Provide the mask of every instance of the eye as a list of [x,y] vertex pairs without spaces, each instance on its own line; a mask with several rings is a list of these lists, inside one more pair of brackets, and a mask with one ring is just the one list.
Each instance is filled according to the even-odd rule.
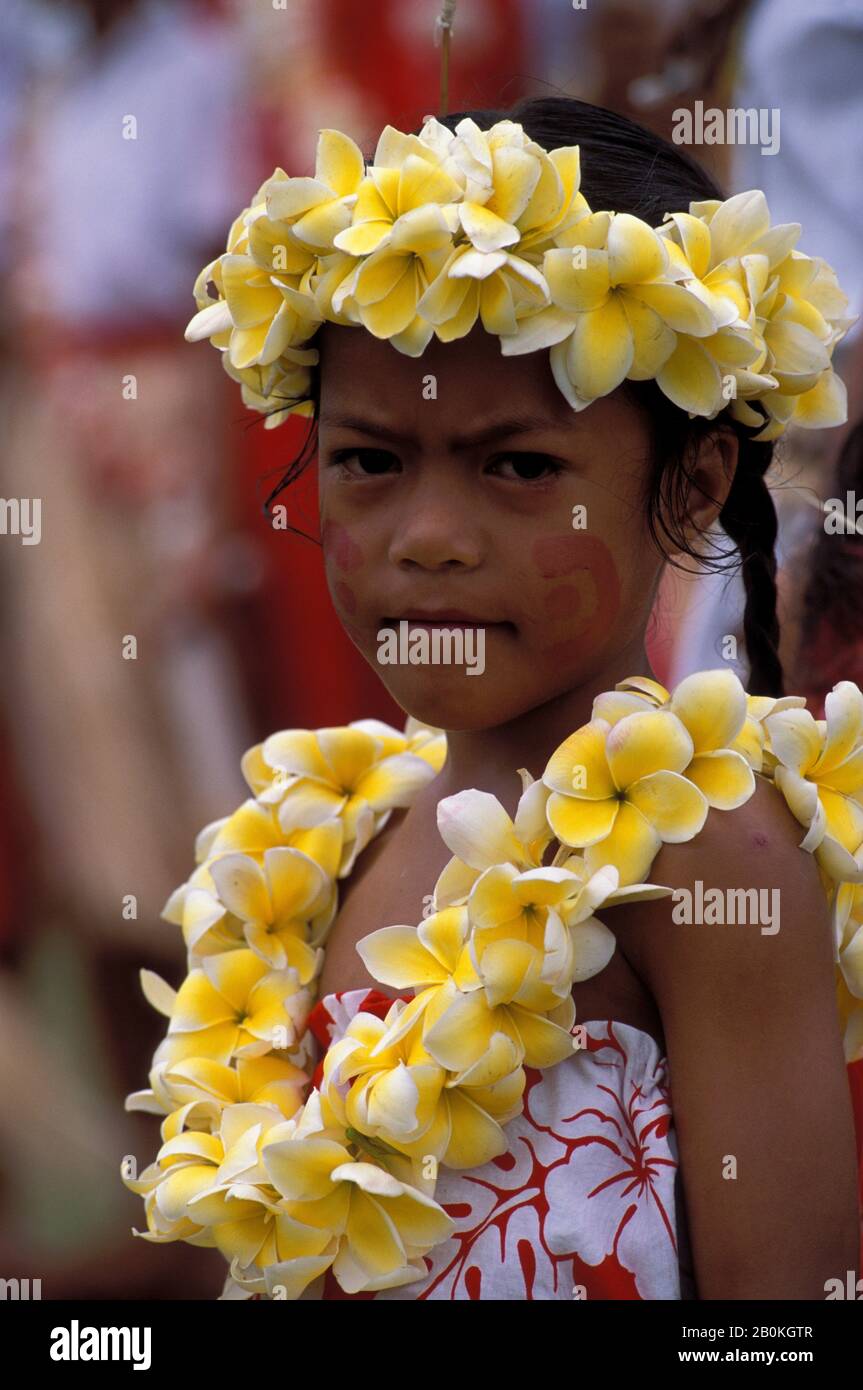
[[489,466],[489,471],[507,480],[529,483],[545,481],[563,471],[563,466],[555,459],[542,453],[517,452],[498,456]]
[[339,468],[344,476],[359,478],[379,477],[392,471],[393,465],[400,466],[397,456],[388,451],[371,448],[344,448],[333,453],[330,460],[330,465]]

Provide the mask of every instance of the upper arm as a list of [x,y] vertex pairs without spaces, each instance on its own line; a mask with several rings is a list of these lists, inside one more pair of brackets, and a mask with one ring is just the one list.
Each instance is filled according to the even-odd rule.
[[798,847],[802,833],[777,790],[759,777],[756,793],[744,807],[729,813],[711,812],[703,832],[689,844],[664,846],[653,865],[651,881],[696,892],[697,879],[708,889],[779,889],[779,931],[763,933],[758,924],[699,925],[673,922],[671,898],[641,904],[627,914],[619,942],[652,991],[662,1016],[685,1199],[699,1298],[823,1299],[825,1282],[857,1267],[860,1241],[853,1115],[837,1011],[829,912],[815,861]]

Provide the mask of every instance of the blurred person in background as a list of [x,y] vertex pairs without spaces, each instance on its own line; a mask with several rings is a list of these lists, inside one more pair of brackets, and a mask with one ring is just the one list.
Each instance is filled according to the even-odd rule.
[[[226,458],[197,430],[196,418],[218,414],[223,399],[217,366],[187,357],[181,334],[194,272],[215,248],[247,179],[242,165],[244,52],[231,25],[211,6],[155,0],[82,0],[79,4],[11,6],[0,22],[15,43],[0,45],[16,80],[0,121],[7,314],[0,401],[6,445],[0,473],[3,498],[39,499],[42,526],[38,544],[2,536],[3,720],[11,732],[13,772],[32,824],[27,885],[11,885],[12,900],[22,904],[5,936],[0,1061],[4,1275],[44,1277],[43,1297],[108,1295],[150,1277],[144,1246],[118,1239],[117,1168],[123,1154],[134,1154],[138,1123],[118,1124],[116,1103],[153,1032],[137,981],[139,959],[181,963],[181,948],[157,919],[202,818],[213,819],[238,794],[237,756],[252,741],[229,637],[230,588],[243,561],[231,553]],[[203,1254],[179,1264],[190,1292]]]

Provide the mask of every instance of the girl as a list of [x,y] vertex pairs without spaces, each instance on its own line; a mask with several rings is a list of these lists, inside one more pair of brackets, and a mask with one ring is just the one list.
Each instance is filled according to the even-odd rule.
[[[690,414],[635,360],[615,389],[587,392],[620,353],[616,327],[640,324],[638,303],[620,312],[582,297],[578,310],[607,307],[579,354],[501,348],[490,298],[472,326],[405,345],[410,313],[388,334],[357,280],[338,298],[339,258],[326,262],[308,406],[316,421],[322,543],[331,596],[344,628],[410,717],[404,737],[370,720],[345,731],[274,735],[244,763],[256,799],[202,836],[197,874],[167,909],[190,943],[190,975],[176,999],[158,997],[172,1024],[151,1076],[150,1108],[168,1113],[171,1149],[132,1187],[147,1195],[151,1238],[216,1243],[233,1262],[225,1296],[536,1299],[813,1299],[859,1265],[860,1233],[854,1124],[836,992],[825,860],[800,851],[801,784],[814,757],[791,772],[789,746],[812,733],[782,698],[774,583],[775,512],[764,480],[773,450],[741,413]],[[199,1170],[177,1125],[177,1075],[222,1015],[190,1008],[191,992],[218,986],[239,944],[254,949],[265,913],[291,964],[320,1001],[298,1022],[291,1057],[307,1063],[314,1087],[262,1123],[264,1144],[231,1200],[252,1241],[228,1237],[224,1206],[232,1178]],[[665,213],[722,198],[708,176],[678,149],[613,113],[557,97],[444,118],[466,143],[510,120],[545,152],[579,150],[585,205],[661,227]],[[750,704],[728,670],[692,678],[670,696],[653,680],[644,633],[665,563],[729,564],[734,548],[745,582]],[[352,851],[340,860],[338,907],[306,902],[306,949],[327,937],[326,956],[307,969],[278,912],[274,853],[315,853],[326,801]],[[380,660],[391,632],[414,644],[483,638],[483,666]],[[253,379],[233,362],[239,315],[225,316],[242,242],[214,275],[220,306],[202,309],[254,405]],[[863,737],[863,699],[848,685],[827,714],[846,758]],[[183,1114],[183,1125],[220,1137],[214,1163],[229,1147],[225,1107]],[[360,192],[335,247],[358,255],[355,228],[370,238],[369,192]],[[231,1027],[251,1029],[221,1057],[255,1057],[254,1007],[235,1003]],[[708,902],[773,904],[755,921],[685,908]],[[167,1162],[191,1165],[181,1199],[164,1197]],[[268,882],[269,906],[251,913],[243,894],[252,874]],[[717,516],[730,542],[723,556],[705,554],[703,535]],[[570,950],[565,996],[541,993]],[[482,255],[487,224],[463,213],[461,225]],[[558,247],[586,246],[588,267],[601,244],[558,232]],[[269,499],[271,508],[312,456],[308,448]],[[268,216],[288,220],[289,195],[277,190]],[[372,740],[384,762],[356,772]],[[381,789],[388,756],[401,790]],[[559,287],[552,313],[576,307]],[[556,1051],[559,1033],[573,1033],[576,1049]],[[846,883],[842,923],[856,921]],[[204,1103],[186,1073],[185,1102]],[[559,260],[541,260],[550,285]]]

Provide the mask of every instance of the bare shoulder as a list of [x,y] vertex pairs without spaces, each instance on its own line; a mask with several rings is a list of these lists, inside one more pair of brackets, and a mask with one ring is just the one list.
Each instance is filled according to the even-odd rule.
[[711,810],[700,834],[688,843],[664,845],[653,863],[651,881],[673,888],[675,896],[629,907],[619,922],[619,943],[656,998],[664,1014],[700,983],[743,1004],[749,994],[763,997],[768,975],[787,989],[806,983],[810,992],[818,979],[822,1000],[832,994],[834,977],[829,907],[814,856],[798,848],[805,832],[791,813],[776,785],[759,775],[754,793],[746,804],[730,812]]

